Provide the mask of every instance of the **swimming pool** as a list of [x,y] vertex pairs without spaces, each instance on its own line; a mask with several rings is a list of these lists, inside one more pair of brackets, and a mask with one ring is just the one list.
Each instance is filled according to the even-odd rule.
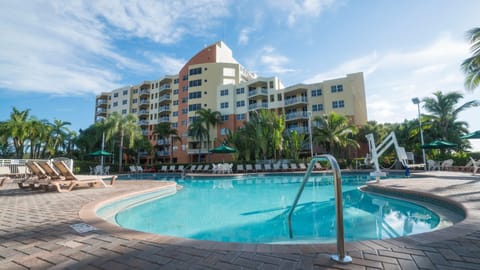
[[[183,188],[174,195],[157,199],[154,193],[136,200],[129,198],[129,203],[123,202],[121,210],[117,211],[111,220],[122,227],[152,233],[201,240],[248,243],[321,243],[334,242],[336,237],[335,210],[332,176],[319,174],[312,176],[306,187],[292,218],[293,232],[293,239],[289,238],[287,216],[289,208],[295,197],[303,175],[281,175],[254,175],[238,177],[229,177],[216,179],[202,178],[175,179]],[[345,237],[347,241],[391,238],[425,232],[449,225],[456,221],[434,212],[423,206],[392,198],[361,192],[357,187],[370,179],[369,175],[354,175],[342,174],[343,186]],[[107,212],[106,207],[113,208],[111,204],[101,208],[97,213],[100,217]]]

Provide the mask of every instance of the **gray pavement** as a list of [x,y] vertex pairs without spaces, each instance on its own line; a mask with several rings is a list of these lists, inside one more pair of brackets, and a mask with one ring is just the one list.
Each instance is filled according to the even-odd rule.
[[[328,256],[336,251],[335,245],[250,245],[201,241],[146,234],[118,228],[103,221],[92,215],[98,202],[129,193],[160,187],[165,184],[157,181],[118,181],[113,188],[92,188],[76,189],[68,193],[21,190],[11,183],[0,188],[0,269],[480,269],[480,176],[471,176],[465,173],[436,172],[430,177],[383,181],[379,184],[372,184],[370,189],[407,193],[449,200],[463,207],[467,213],[466,219],[450,227],[429,233],[394,239],[351,242],[346,243],[347,254],[353,258],[353,264],[344,265],[333,262]],[[98,229],[85,233],[77,233],[70,225],[86,223]]]

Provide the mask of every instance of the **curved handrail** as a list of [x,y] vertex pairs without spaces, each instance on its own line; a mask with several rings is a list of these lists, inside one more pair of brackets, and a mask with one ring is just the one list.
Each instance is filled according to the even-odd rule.
[[323,154],[312,158],[305,174],[302,182],[298,192],[292,205],[289,211],[288,216],[289,234],[291,239],[293,235],[291,223],[291,218],[294,210],[297,204],[304,189],[306,183],[309,178],[312,171],[315,163],[320,160],[328,160],[331,165],[334,176],[334,184],[335,196],[336,210],[337,232],[337,249],[338,255],[332,255],[330,259],[337,261],[341,263],[351,263],[353,258],[345,255],[344,244],[344,234],[343,211],[343,201],[342,197],[341,176],[340,168],[335,158],[331,155],[327,154]]

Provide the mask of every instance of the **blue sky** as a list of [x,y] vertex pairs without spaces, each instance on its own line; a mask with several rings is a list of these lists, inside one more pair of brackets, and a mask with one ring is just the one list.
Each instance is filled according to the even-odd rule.
[[[431,96],[434,91],[459,91],[465,94],[464,102],[480,98],[480,88],[473,92],[463,92],[463,76],[459,68],[461,61],[469,56],[469,45],[465,38],[465,31],[478,26],[478,13],[480,1],[413,0],[393,1],[304,0],[228,1],[211,0],[163,1],[146,0],[114,1],[23,1],[3,0],[0,14],[0,120],[6,120],[14,106],[20,109],[31,109],[31,114],[41,119],[70,121],[73,131],[93,124],[95,94],[176,73],[185,62],[205,46],[222,39],[233,51],[234,57],[248,69],[262,76],[278,76],[287,86],[296,83],[321,81],[354,72],[364,72],[368,111],[368,119],[380,122],[399,122],[417,117],[417,108],[410,98]],[[474,108],[461,115],[461,120],[469,122],[471,131],[480,129],[479,108]]]

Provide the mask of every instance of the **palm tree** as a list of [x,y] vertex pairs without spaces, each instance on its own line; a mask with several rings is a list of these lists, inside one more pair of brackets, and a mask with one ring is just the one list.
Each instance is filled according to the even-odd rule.
[[156,125],[154,129],[153,133],[158,135],[159,138],[164,140],[168,138],[170,147],[169,156],[170,162],[172,162],[173,156],[173,145],[175,141],[179,141],[182,142],[181,138],[178,135],[178,131],[177,129],[173,129],[170,123],[161,123],[157,125]]
[[338,155],[341,148],[351,146],[359,148],[359,144],[353,139],[353,135],[357,132],[357,128],[349,123],[347,118],[344,116],[334,112],[329,113],[331,114],[325,114],[322,116],[316,116],[313,121],[318,123],[318,126],[313,127],[313,140],[318,143],[325,145],[327,152]]
[[106,141],[116,135],[120,135],[119,161],[119,172],[123,172],[122,164],[123,156],[124,138],[127,137],[128,139],[128,148],[133,147],[135,140],[140,138],[142,136],[140,127],[138,125],[138,119],[136,115],[130,114],[123,116],[116,112],[109,115],[105,121],[106,133]]
[[423,99],[424,107],[428,113],[423,116],[430,126],[427,130],[428,131],[426,135],[430,135],[434,139],[448,140],[454,142],[458,142],[460,136],[468,132],[467,127],[468,127],[468,123],[461,121],[457,121],[459,114],[460,113],[469,108],[479,106],[480,102],[477,100],[470,101],[458,106],[456,106],[463,95],[457,92],[449,92],[444,95],[441,91],[433,92],[434,98],[428,97]]
[[64,141],[69,133],[70,133],[70,130],[65,126],[71,125],[71,123],[69,122],[56,119],[55,118],[53,124],[52,122],[52,127],[53,127],[51,136],[53,139],[53,148],[55,155],[56,153],[57,155],[59,146],[64,143]]
[[10,119],[5,122],[5,128],[11,138],[12,138],[16,154],[16,158],[23,158],[24,150],[24,143],[28,136],[28,125],[27,121],[29,114],[29,109],[20,112],[17,108],[13,107],[13,109],[10,115]]
[[472,29],[467,32],[467,37],[471,45],[472,56],[466,59],[462,62],[461,67],[462,71],[464,72],[466,76],[465,81],[465,85],[466,89],[472,91],[480,85],[480,26]]
[[207,136],[207,148],[210,148],[210,127],[216,128],[214,127],[221,122],[221,113],[217,111],[212,111],[210,108],[206,109],[203,108],[199,110],[194,113],[199,116],[198,117],[199,121],[204,124],[207,131],[208,131]]
[[204,138],[208,137],[208,135],[209,131],[205,128],[201,121],[197,118],[188,126],[188,135],[199,140],[199,148],[198,161],[200,162],[203,139]]

